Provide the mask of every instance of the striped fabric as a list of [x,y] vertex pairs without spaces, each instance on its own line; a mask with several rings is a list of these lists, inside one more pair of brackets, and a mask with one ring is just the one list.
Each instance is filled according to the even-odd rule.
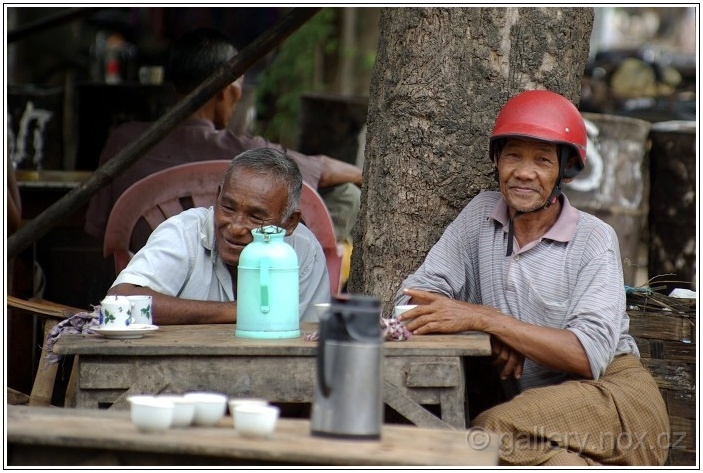
[[[592,367],[593,380],[574,379],[566,373],[546,369],[527,359],[520,383],[521,394],[476,416],[472,429],[489,430],[498,434],[501,441],[501,463],[508,465],[662,465],[666,459],[670,437],[670,427],[665,403],[651,375],[641,364],[636,344],[628,332],[629,321],[625,308],[625,293],[617,238],[612,228],[595,217],[571,207],[566,196],[562,197],[562,209],[558,221],[542,238],[520,248],[514,240],[513,255],[506,257],[508,221],[508,208],[498,192],[483,192],[473,199],[447,228],[418,270],[404,281],[395,299],[395,304],[405,304],[409,297],[402,294],[402,288],[416,288],[439,293],[456,299],[494,307],[526,323],[573,331],[582,344]],[[470,431],[466,440],[473,438]]]
[[500,441],[500,465],[618,465],[661,466],[666,461],[671,435],[666,406],[653,378],[636,357],[624,354],[615,358],[606,372],[599,380],[568,381],[560,385],[531,389],[502,404],[483,412],[475,418],[471,429],[488,430],[498,434]]
[[[589,359],[595,380],[603,374],[615,355],[629,353],[639,356],[636,344],[628,333],[629,319],[625,310],[625,294],[617,236],[611,227],[595,217],[571,207],[566,197],[562,196],[562,211],[557,222],[540,240],[519,248],[515,240],[513,256],[506,257],[508,216],[506,205],[498,192],[488,191],[477,195],[447,228],[439,241],[435,244],[418,270],[404,281],[401,288],[410,287],[441,293],[456,299],[491,306],[526,323],[570,330],[579,338]],[[571,378],[568,374],[547,369],[527,359],[520,383],[521,389],[555,384]],[[409,298],[398,291],[395,304],[405,303]]]

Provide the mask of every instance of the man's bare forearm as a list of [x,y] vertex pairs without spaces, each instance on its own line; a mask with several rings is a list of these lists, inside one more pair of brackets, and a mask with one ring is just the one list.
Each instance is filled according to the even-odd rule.
[[353,183],[360,186],[362,183],[362,170],[358,167],[352,164],[325,156],[321,154],[322,162],[321,175],[318,187],[321,188],[329,187],[345,183]]
[[111,295],[152,295],[153,322],[158,325],[196,324],[236,323],[236,302],[223,302],[182,299],[162,294],[145,287],[137,286],[130,284],[119,284],[107,292]]

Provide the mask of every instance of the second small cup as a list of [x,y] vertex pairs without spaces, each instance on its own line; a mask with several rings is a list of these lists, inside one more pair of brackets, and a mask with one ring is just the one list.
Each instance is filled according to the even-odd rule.
[[195,409],[193,421],[193,425],[208,426],[213,426],[218,423],[225,413],[227,408],[227,397],[223,394],[208,392],[192,392],[184,394],[184,398],[195,403]]
[[330,308],[331,304],[329,303],[318,303],[314,305],[316,315],[320,321],[325,315]]
[[150,325],[153,323],[152,308],[152,296],[148,295],[132,295],[126,297],[132,305],[132,316],[137,324],[145,324]]
[[280,408],[273,405],[266,405],[266,406],[251,404],[243,404],[236,407],[234,411],[234,422],[235,430],[245,437],[250,437],[269,438],[273,433],[280,414]]
[[[411,305],[398,305],[394,307],[394,314],[393,314],[395,319],[399,319],[401,315],[405,312],[414,308],[418,305],[414,305],[410,304]],[[407,323],[405,321],[401,323]]]

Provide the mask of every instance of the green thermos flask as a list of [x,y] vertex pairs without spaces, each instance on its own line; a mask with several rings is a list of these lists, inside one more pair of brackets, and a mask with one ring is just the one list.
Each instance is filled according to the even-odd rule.
[[265,339],[294,338],[300,336],[299,313],[299,267],[296,251],[284,241],[285,229],[270,225],[252,230],[253,242],[247,245],[241,253],[238,268],[237,291],[237,319],[235,337]]

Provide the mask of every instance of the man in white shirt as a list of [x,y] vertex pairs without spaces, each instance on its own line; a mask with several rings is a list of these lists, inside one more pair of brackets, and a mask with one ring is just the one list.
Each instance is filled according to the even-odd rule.
[[234,158],[226,172],[214,207],[190,209],[168,219],[155,229],[144,247],[136,253],[128,265],[117,277],[107,294],[130,295],[147,294],[152,296],[154,322],[158,324],[236,323],[237,267],[242,250],[254,239],[250,230],[265,225],[276,225],[286,230],[285,241],[293,247],[298,257],[300,298],[299,309],[301,321],[316,321],[314,303],[329,302],[330,293],[329,280],[323,250],[314,235],[300,221],[301,213],[298,207],[302,188],[302,177],[296,164],[279,151],[269,148],[261,148],[243,152]]

